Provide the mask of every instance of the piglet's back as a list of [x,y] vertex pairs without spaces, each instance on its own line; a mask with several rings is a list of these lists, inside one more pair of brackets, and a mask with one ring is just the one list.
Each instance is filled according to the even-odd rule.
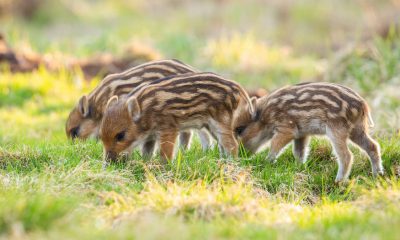
[[108,99],[114,95],[118,95],[119,96],[130,93],[136,87],[150,83],[150,82],[170,76],[189,73],[197,71],[196,69],[177,60],[173,59],[169,60],[164,60],[149,62],[127,70],[121,73],[112,74],[103,79],[97,88],[90,93],[89,98],[94,100],[95,105],[100,107],[102,109],[105,105]]
[[146,86],[137,89],[128,96],[136,96],[138,103],[145,115],[152,116],[156,115],[161,116],[170,116],[177,121],[205,116],[211,116],[215,118],[220,118],[222,117],[231,118],[237,108],[241,105],[251,104],[248,95],[240,85],[232,81],[223,78],[213,73],[194,73],[170,77],[154,81]]
[[369,111],[366,103],[359,95],[349,88],[341,85],[330,83],[303,83],[279,89],[269,95],[269,96],[262,100],[264,108],[269,119],[277,120],[290,118],[297,119],[317,118],[328,121],[333,120],[341,121],[345,123],[353,122],[364,119],[367,115]]

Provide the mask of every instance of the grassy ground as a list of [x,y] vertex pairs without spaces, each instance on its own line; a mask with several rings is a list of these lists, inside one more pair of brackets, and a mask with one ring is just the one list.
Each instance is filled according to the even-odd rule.
[[[346,3],[345,11],[332,11],[329,2],[323,1],[315,6],[313,1],[304,1],[304,5],[296,4],[290,11],[291,20],[285,23],[289,29],[295,29],[312,22],[320,31],[311,38],[304,30],[294,30],[291,38],[275,29],[262,33],[263,23],[269,21],[268,14],[258,10],[257,5],[244,5],[237,1],[219,8],[224,9],[217,19],[210,9],[214,0],[200,6],[190,4],[172,8],[151,7],[150,18],[140,10],[147,6],[138,7],[137,2],[127,7],[125,1],[115,1],[116,5],[100,8],[97,3],[90,7],[84,4],[78,8],[75,1],[59,1],[68,8],[54,7],[52,12],[41,12],[30,22],[3,19],[5,32],[15,48],[27,45],[38,52],[65,55],[87,56],[106,49],[117,54],[122,43],[133,35],[127,31],[133,23],[136,41],[153,39],[150,45],[164,57],[176,57],[201,69],[215,71],[238,81],[249,88],[260,86],[272,90],[283,85],[313,79],[343,83],[357,90],[370,103],[376,126],[371,133],[381,144],[383,163],[387,173],[384,178],[373,179],[367,157],[356,148],[352,148],[355,160],[349,183],[338,186],[333,183],[337,168],[330,144],[324,139],[314,138],[311,145],[311,154],[306,165],[297,165],[288,147],[274,165],[263,163],[266,151],[254,156],[244,156],[234,162],[220,159],[216,148],[203,153],[197,139],[187,152],[178,152],[176,160],[166,166],[161,166],[157,158],[145,163],[136,152],[128,163],[102,169],[102,145],[94,140],[72,143],[67,141],[64,131],[65,118],[80,96],[94,88],[99,79],[86,83],[79,74],[65,71],[49,72],[43,68],[34,73],[16,74],[2,71],[0,78],[0,238],[13,238],[52,239],[56,238],[107,239],[111,237],[137,239],[248,239],[322,239],[398,239],[400,222],[400,96],[400,37],[394,32],[386,39],[378,38],[344,47],[335,54],[317,50],[333,43],[323,42],[326,23],[323,15],[340,18],[336,14],[342,14],[343,20],[360,24],[351,20],[362,14]],[[251,31],[241,32],[250,17],[240,11],[244,8],[257,20]],[[172,27],[159,29],[156,22],[164,19],[159,13],[170,14],[165,23]],[[216,21],[228,34],[216,34],[213,27]],[[192,17],[181,9],[199,9]],[[211,18],[196,18],[196,13],[205,14]],[[282,9],[285,13],[285,7],[278,4],[271,7]],[[265,42],[264,38],[271,39],[272,44]],[[106,19],[98,17],[102,14],[108,15]],[[107,30],[95,28],[104,25]],[[71,27],[82,22],[79,28]]]
[[[383,127],[391,124],[380,119],[374,135],[381,144],[384,166],[388,175],[382,179],[372,179],[368,159],[354,147],[355,162],[349,183],[338,187],[333,183],[337,167],[328,142],[322,139],[313,139],[310,159],[306,165],[297,165],[289,149],[280,157],[276,165],[264,164],[265,152],[231,162],[219,159],[217,148],[203,154],[197,141],[188,152],[180,152],[176,160],[168,166],[160,166],[157,159],[144,163],[136,152],[126,165],[112,166],[105,170],[101,169],[101,144],[95,141],[71,143],[66,140],[64,133],[65,118],[79,95],[92,89],[97,82],[78,84],[68,72],[50,73],[44,70],[29,74],[2,73],[0,77],[0,120],[2,124],[0,131],[0,231],[4,237],[53,238],[60,235],[70,238],[104,238],[115,236],[122,238],[261,238],[338,238],[375,238],[396,239],[399,233],[396,227],[400,224],[400,183],[397,177],[400,161],[400,133]],[[393,103],[392,113],[398,112],[398,103]],[[375,115],[378,120],[383,116]]]

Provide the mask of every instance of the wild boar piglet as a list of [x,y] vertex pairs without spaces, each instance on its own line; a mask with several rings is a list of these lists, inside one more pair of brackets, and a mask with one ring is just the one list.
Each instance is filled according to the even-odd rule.
[[[123,96],[127,94],[137,87],[165,77],[182,74],[197,72],[194,68],[174,59],[169,60],[163,60],[148,62],[129,69],[121,73],[113,74],[109,75],[103,79],[95,89],[87,96],[82,96],[77,104],[70,113],[66,123],[66,134],[68,138],[75,139],[75,138],[86,139],[91,136],[98,137],[99,126],[103,116],[107,101],[113,96]],[[180,139],[181,145],[185,148],[189,145],[191,137],[191,131],[180,132]],[[203,148],[207,148],[210,143],[207,133],[203,132],[198,132],[202,140]]]
[[223,154],[237,157],[238,147],[233,130],[238,119],[243,116],[251,118],[251,114],[255,113],[246,91],[238,84],[212,73],[193,73],[165,78],[133,91],[126,98],[120,99],[114,97],[109,101],[100,129],[100,136],[103,141],[106,159],[115,160],[121,153],[130,154],[132,147],[147,141],[158,141],[160,145],[160,156],[164,160],[173,158],[174,147],[178,131],[206,128],[218,142]]
[[273,162],[284,147],[293,140],[293,153],[296,159],[302,163],[306,162],[308,144],[310,135],[326,135],[332,144],[337,157],[339,167],[335,182],[339,182],[348,178],[351,168],[353,157],[347,145],[348,138],[366,152],[370,159],[373,175],[383,174],[383,170],[379,145],[368,134],[368,127],[373,125],[369,108],[365,100],[349,88],[338,84],[322,83],[304,83],[282,88],[265,97],[256,100],[255,104],[256,116],[253,120],[243,118],[235,130],[239,139],[247,149],[253,152],[270,140],[270,148],[268,159]]

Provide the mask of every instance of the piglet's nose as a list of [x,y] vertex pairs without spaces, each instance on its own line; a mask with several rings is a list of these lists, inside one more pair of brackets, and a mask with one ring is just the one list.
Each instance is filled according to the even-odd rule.
[[114,161],[117,159],[117,153],[112,151],[107,151],[106,155],[106,159],[108,159]]
[[71,128],[70,134],[72,139],[76,139],[79,135],[79,127],[77,127],[72,129]]

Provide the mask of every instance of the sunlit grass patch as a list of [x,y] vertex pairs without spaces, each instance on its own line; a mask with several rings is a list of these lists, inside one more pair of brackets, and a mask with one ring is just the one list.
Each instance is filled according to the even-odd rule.
[[[101,195],[104,205],[99,211],[101,216],[107,219],[107,224],[117,228],[136,223],[136,227],[132,226],[134,232],[146,227],[151,222],[158,222],[162,219],[168,219],[169,223],[178,220],[178,224],[191,225],[196,222],[198,224],[212,225],[217,224],[219,229],[224,229],[223,221],[233,227],[230,233],[225,232],[222,236],[240,236],[250,234],[243,229],[278,231],[279,235],[293,238],[298,234],[308,234],[329,237],[335,237],[337,231],[342,231],[345,237],[358,236],[363,233],[374,236],[384,236],[384,232],[378,228],[379,224],[375,219],[379,219],[392,226],[400,221],[399,216],[395,217],[390,221],[385,217],[386,211],[393,211],[398,213],[398,209],[392,209],[399,201],[385,190],[379,193],[380,198],[390,200],[391,204],[380,207],[380,203],[366,193],[362,194],[357,200],[349,202],[342,202],[326,200],[314,206],[305,205],[288,202],[275,196],[256,191],[251,187],[243,187],[241,183],[233,185],[229,183],[205,185],[201,182],[196,182],[189,184],[171,182],[161,186],[155,182],[147,182],[143,191],[136,195],[118,194],[114,192],[110,192]],[[366,209],[364,199],[368,199],[370,204]],[[392,239],[397,235],[389,233],[388,238]],[[373,229],[364,229],[370,225]],[[241,230],[237,233],[234,229]],[[379,209],[384,212],[379,213]],[[159,232],[162,228],[154,232]]]
[[276,71],[280,70],[289,74],[294,74],[300,78],[308,78],[316,75],[324,71],[325,67],[324,63],[310,57],[298,57],[294,56],[289,47],[282,47],[269,45],[262,41],[258,40],[255,36],[250,33],[246,34],[234,34],[230,37],[223,37],[219,39],[211,40],[207,43],[205,51],[206,56],[211,58],[213,65],[219,68],[230,68],[234,71]]
[[[82,75],[80,75],[79,71],[75,72],[70,72],[65,69],[61,69],[53,72],[48,70],[44,67],[40,67],[38,70],[31,73],[19,73],[3,72],[0,76],[0,90],[4,95],[13,94],[18,95],[18,89],[30,89],[37,97],[36,102],[42,98],[47,99],[52,98],[53,102],[64,102],[68,102],[75,99],[79,95],[92,89],[99,83],[98,78],[90,82],[84,81]],[[25,97],[23,94],[21,98]]]
[[188,218],[197,218],[205,220],[228,215],[239,217],[246,212],[245,208],[252,209],[253,205],[249,204],[252,200],[251,188],[239,182],[231,183],[215,182],[210,185],[201,181],[179,182],[169,182],[162,184],[158,183],[156,179],[151,177],[145,184],[143,189],[139,194],[129,195],[112,192],[101,194],[104,204],[111,219],[127,214],[139,214],[143,211],[150,211],[166,213],[168,215],[176,215]]
[[0,75],[0,120],[2,123],[2,128],[0,128],[0,141],[7,145],[14,142],[25,143],[32,142],[33,139],[53,139],[59,137],[63,134],[64,123],[69,111],[76,103],[77,99],[83,94],[94,88],[98,81],[94,81],[88,83],[78,76],[65,71],[50,72],[41,67],[38,71],[31,73],[22,73],[14,74],[5,72]]

